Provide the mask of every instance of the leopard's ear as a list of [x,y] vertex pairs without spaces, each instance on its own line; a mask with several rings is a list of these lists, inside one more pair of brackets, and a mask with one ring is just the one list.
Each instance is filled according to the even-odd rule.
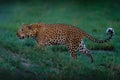
[[39,25],[37,26],[45,26],[45,23],[41,22],[37,24]]
[[23,26],[27,26],[27,24],[23,23],[22,24]]

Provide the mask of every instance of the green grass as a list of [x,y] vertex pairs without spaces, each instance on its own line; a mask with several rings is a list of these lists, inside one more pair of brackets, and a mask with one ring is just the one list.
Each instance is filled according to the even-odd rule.
[[[120,49],[120,36],[119,38],[120,30],[120,18],[119,1],[109,0],[104,1],[100,0],[93,1],[85,0],[87,1],[81,0],[79,1],[75,0],[67,1],[69,0],[50,2],[49,0],[45,2],[41,0],[42,1],[38,1],[36,0],[32,2],[31,2],[27,0],[24,2],[23,0],[21,1],[17,0],[16,2],[10,2],[6,4],[5,4],[4,0],[0,5],[0,79],[5,80],[51,80],[49,79],[56,80],[63,80],[67,79],[72,80],[119,80],[120,78],[120,53],[119,55]],[[105,31],[107,27],[112,27],[115,31],[115,35],[111,41],[104,44],[99,44],[92,42],[87,39],[85,39],[85,43],[88,49],[90,49],[92,53],[94,59],[94,63],[90,63],[90,62],[87,56],[79,53],[77,54],[79,55],[77,60],[74,60],[70,55],[68,51],[65,46],[51,46],[46,49],[48,50],[39,49],[36,47],[36,43],[34,39],[31,39],[19,40],[16,35],[17,30],[20,28],[23,23],[31,24],[32,23],[38,23],[36,22],[55,23],[62,23],[74,25],[80,28],[89,33],[95,37],[99,39],[103,39],[106,38]]]

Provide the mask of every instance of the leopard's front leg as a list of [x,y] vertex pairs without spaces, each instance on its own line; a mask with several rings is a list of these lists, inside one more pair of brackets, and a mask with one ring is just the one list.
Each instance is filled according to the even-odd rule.
[[43,38],[39,37],[37,40],[37,49],[41,49],[42,50],[47,51],[47,47],[45,38],[41,37]]

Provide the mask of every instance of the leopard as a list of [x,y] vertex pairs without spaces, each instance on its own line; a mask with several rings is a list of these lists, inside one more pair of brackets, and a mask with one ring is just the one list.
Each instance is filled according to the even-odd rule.
[[41,23],[26,24],[22,25],[22,27],[18,30],[17,35],[20,39],[28,38],[32,38],[36,40],[38,48],[39,47],[44,47],[52,45],[65,45],[67,48],[71,56],[75,59],[77,59],[77,53],[78,51],[82,53],[87,55],[90,60],[90,62],[93,62],[93,58],[91,53],[89,49],[87,49],[85,44],[84,42],[84,38],[87,38],[92,41],[98,43],[102,43],[110,41],[115,33],[113,29],[114,28],[108,27],[106,31],[106,32],[109,36],[105,39],[103,39],[101,40],[94,37],[89,34],[81,29],[75,26],[67,24],[59,24],[61,23],[51,24],[45,23],[39,22]]

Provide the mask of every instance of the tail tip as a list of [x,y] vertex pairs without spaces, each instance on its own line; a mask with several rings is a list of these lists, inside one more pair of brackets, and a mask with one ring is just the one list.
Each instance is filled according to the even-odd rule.
[[106,33],[109,34],[113,34],[114,36],[115,33],[113,28],[107,28]]

